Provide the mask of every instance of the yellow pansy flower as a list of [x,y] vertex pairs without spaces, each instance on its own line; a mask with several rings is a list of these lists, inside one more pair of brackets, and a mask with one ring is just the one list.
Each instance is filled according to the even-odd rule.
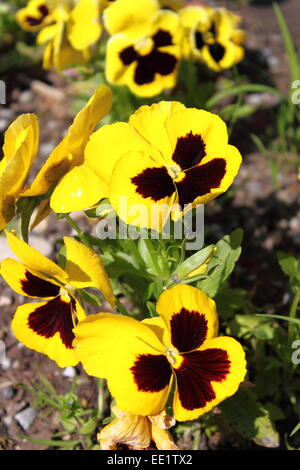
[[74,325],[85,318],[85,313],[75,295],[77,289],[92,287],[98,288],[113,306],[115,300],[110,283],[99,256],[92,250],[76,240],[69,237],[63,237],[66,248],[66,264],[64,269],[45,257],[11,232],[7,232],[7,237],[10,248],[20,261],[10,258],[3,260],[1,264],[1,275],[13,290],[21,295],[37,299],[43,299],[42,302],[27,303],[18,307],[15,313],[12,323],[12,329],[17,339],[28,347],[46,355],[62,367],[75,365],[78,361],[75,356],[72,344],[74,338],[73,329]]
[[17,20],[24,30],[31,32],[35,32],[41,29],[50,24],[54,21],[53,13],[54,11],[49,0],[30,0],[26,6],[18,11],[16,15]]
[[130,317],[103,313],[89,316],[74,329],[75,338],[74,343],[76,355],[89,375],[106,378],[111,393],[118,407],[131,414],[146,416],[158,414],[165,408],[173,382],[175,387],[173,403],[174,418],[179,421],[192,420],[207,412],[222,401],[236,392],[246,373],[245,354],[240,344],[231,337],[217,337],[218,327],[218,319],[215,302],[199,289],[181,284],[167,290],[160,296],[157,305],[157,311],[160,316],[144,320],[140,322]]
[[23,114],[16,119],[9,127],[6,132],[4,138],[3,153],[4,155],[0,163],[0,230],[3,230],[8,223],[15,215],[15,203],[21,194],[29,171],[36,156],[38,147],[39,135],[39,129],[36,116],[32,114]]
[[29,31],[40,31],[37,37],[37,44],[46,44],[44,55],[43,65],[45,69],[49,69],[53,67],[60,71],[72,65],[77,65],[87,62],[91,57],[91,47],[101,36],[102,30],[100,19],[101,8],[99,0],[47,0],[43,1],[37,0],[30,0],[27,6],[19,11],[16,16],[18,21],[23,28]]
[[[110,88],[105,85],[100,85],[83,109],[78,113],[69,129],[67,134],[57,147],[53,150],[48,159],[39,172],[31,185],[22,192],[23,196],[34,196],[46,194],[53,187],[55,188],[50,198],[50,206],[56,212],[69,212],[72,210],[78,210],[89,207],[98,202],[103,192],[102,184],[100,180],[92,170],[81,166],[84,160],[84,154],[87,143],[98,122],[107,115],[110,110],[112,102],[112,94]],[[47,203],[43,202],[43,209],[47,208]]]
[[154,96],[166,89],[173,88],[176,84],[183,32],[179,16],[172,11],[160,10],[156,1],[150,0],[141,0],[142,5],[138,7],[130,0],[119,0],[104,11],[104,21],[109,33],[114,35],[109,39],[107,45],[105,71],[107,80],[112,84],[127,85],[135,95],[147,97]]
[[112,411],[116,418],[109,424],[103,428],[97,436],[102,450],[118,450],[119,446],[126,446],[130,449],[138,450],[149,449],[152,441],[158,450],[176,450],[180,449],[175,444],[168,430],[172,426],[175,424],[175,420],[168,416],[164,409],[159,415],[153,416],[148,416],[134,415],[124,411],[113,405]]
[[183,8],[180,12],[180,16],[186,33],[184,43],[183,51],[185,58],[192,58],[202,61],[213,70],[218,71],[229,68],[243,59],[244,55],[244,50],[241,46],[245,40],[245,32],[237,28],[241,20],[239,16],[225,9],[221,8],[215,10],[208,7],[194,6],[190,6]]
[[[206,111],[193,108],[187,108],[179,102],[162,102],[150,106],[143,106],[132,115],[128,123],[117,123],[102,127],[92,135],[85,152],[85,164],[97,174],[102,181],[103,197],[109,197],[111,203],[121,219],[127,223],[160,231],[170,215],[176,221],[186,210],[209,201],[226,191],[233,181],[241,165],[241,155],[236,148],[228,144],[227,125],[216,115]],[[98,155],[105,152],[110,154],[110,159],[99,159]]]

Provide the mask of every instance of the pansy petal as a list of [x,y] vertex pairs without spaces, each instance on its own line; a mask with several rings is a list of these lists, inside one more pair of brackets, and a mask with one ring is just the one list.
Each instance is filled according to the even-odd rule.
[[66,213],[83,210],[91,207],[97,203],[101,198],[105,197],[105,187],[100,179],[90,168],[85,165],[80,165],[75,167],[63,176],[56,186],[50,198],[50,206],[53,211],[57,213]]
[[115,299],[110,282],[100,257],[98,254],[88,247],[72,238],[68,237],[64,237],[64,242],[66,246],[66,263],[65,270],[69,276],[71,285],[76,288],[95,287],[99,289],[113,307],[115,303]]
[[156,163],[149,155],[136,151],[131,151],[121,157],[115,165],[110,184],[110,201],[121,219],[127,223],[137,226],[150,228],[161,231],[167,220],[176,194],[174,184],[165,167]]
[[181,352],[191,351],[197,348],[206,340],[216,336],[218,329],[218,319],[215,302],[203,292],[200,289],[187,285],[180,284],[168,289],[162,293],[157,303],[157,311],[164,321],[170,336],[172,345]]
[[71,302],[66,302],[65,298],[59,296],[49,301],[37,303],[28,303],[18,307],[12,322],[12,329],[18,340],[28,347],[38,352],[45,354],[51,359],[57,362],[60,367],[72,366],[76,365],[78,361],[75,356],[72,346],[74,335],[72,332],[73,324],[71,306]]
[[173,102],[161,101],[161,102],[152,104],[151,106],[142,106],[129,118],[129,124],[135,128],[139,133],[153,145],[160,150],[161,153],[165,160],[168,161],[171,153],[171,144],[166,130],[164,124],[167,117],[178,110],[185,109],[184,105],[178,102]]
[[18,194],[22,188],[36,154],[38,145],[39,131],[37,119],[35,115],[31,114],[26,114],[18,117],[9,127],[5,134],[5,139],[3,149],[6,165],[1,167],[0,182],[0,194],[11,195]]
[[14,216],[15,214],[15,202],[16,200],[14,196],[1,195],[3,196],[1,197],[0,198],[0,231],[2,231],[7,225]]
[[177,383],[173,404],[174,417],[179,421],[192,420],[209,411],[218,404],[235,393],[246,374],[246,367],[245,354],[240,344],[232,338],[228,337],[220,337],[207,340],[197,351],[182,355],[182,363],[174,369]]
[[59,294],[60,288],[59,284],[52,280],[47,279],[46,277],[24,265],[16,260],[9,258],[7,258],[1,262],[1,275],[12,289],[19,294],[27,297],[36,298],[51,298],[56,296]]
[[92,169],[106,184],[107,192],[111,176],[116,163],[122,155],[133,149],[141,151],[151,151],[151,147],[148,143],[132,126],[127,123],[122,122],[118,122],[113,124],[104,126],[92,134],[85,150],[85,165]]
[[214,150],[219,149],[227,145],[228,141],[227,128],[225,122],[218,116],[210,112],[193,108],[189,108],[172,113],[166,120],[165,124],[171,143],[174,162],[178,164],[183,169],[188,169],[195,165],[200,163],[205,156],[211,154]]
[[138,9],[134,2],[128,2],[128,0],[119,0],[107,8],[106,8],[103,14],[104,24],[110,35],[125,31],[135,27],[141,27],[149,25],[149,19],[158,11],[159,7],[156,0],[139,0]]
[[172,211],[172,219],[176,220],[182,216],[189,208],[196,207],[197,204],[204,204],[222,194],[229,188],[237,174],[242,161],[242,158],[237,148],[228,144],[218,153],[212,154],[203,158],[200,164],[186,171],[181,181],[176,183],[178,197]]
[[83,163],[84,149],[88,140],[96,125],[110,110],[112,102],[112,93],[109,87],[105,85],[100,85],[86,105],[76,116],[73,123],[70,127],[67,135],[53,151],[48,159],[40,171],[32,184],[23,194],[25,196],[33,196],[46,193],[50,188],[54,184],[69,170],[74,166]]
[[68,38],[71,44],[75,49],[82,50],[95,43],[99,38],[101,34],[100,17],[99,5],[97,0],[79,0],[70,14],[70,19],[68,31]]
[[75,353],[89,375],[106,378],[111,393],[116,400],[118,407],[128,412],[145,416],[159,413],[163,409],[167,399],[170,388],[171,376],[171,369],[168,361],[163,352],[164,348],[152,330],[146,325],[132,318],[113,314],[98,314],[89,316],[75,328]]
[[8,242],[11,249],[15,255],[19,258],[21,262],[28,266],[33,270],[37,272],[45,274],[55,278],[60,281],[64,281],[68,279],[68,276],[65,271],[53,262],[40,253],[35,249],[31,247],[26,243],[18,238],[13,232],[7,231],[6,233]]

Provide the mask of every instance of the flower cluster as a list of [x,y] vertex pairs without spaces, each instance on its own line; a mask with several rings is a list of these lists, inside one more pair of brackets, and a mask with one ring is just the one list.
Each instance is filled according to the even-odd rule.
[[17,12],[17,19],[20,25],[26,30],[32,32],[38,32],[37,41],[38,44],[45,44],[43,68],[48,69],[55,68],[58,70],[63,70],[73,65],[77,65],[82,64],[90,60],[92,53],[91,47],[97,42],[100,37],[102,32],[102,28],[100,20],[101,0],[29,0],[28,5]]
[[70,1],[30,0],[27,6],[18,12],[17,17],[23,28],[29,31],[40,31],[36,39],[39,44],[47,44],[44,54],[44,68],[54,67],[61,71],[69,66],[86,62],[91,56],[91,46],[95,44],[101,36],[102,22],[109,37],[106,48],[105,75],[109,83],[117,85],[126,85],[136,95],[146,97],[155,96],[167,89],[172,89],[176,84],[181,59],[200,61],[216,72],[227,69],[242,60],[244,56],[243,44],[245,40],[245,32],[238,28],[240,17],[224,8],[213,9],[205,6],[184,6],[184,2],[177,0],[141,0],[134,2],[127,0],[104,1],[100,0],[74,0]]
[[[246,373],[245,355],[241,345],[234,338],[218,335],[218,317],[215,301],[197,287],[173,282],[158,297],[155,316],[138,320],[132,317],[108,312],[86,315],[82,291],[89,287],[98,289],[114,310],[118,304],[100,256],[89,246],[70,237],[64,237],[64,258],[57,265],[31,247],[11,230],[6,229],[9,245],[16,258],[7,258],[1,262],[1,275],[16,293],[36,300],[17,307],[12,323],[12,328],[17,338],[27,346],[52,358],[61,368],[81,362],[87,374],[106,379],[117,406],[113,408],[116,419],[99,433],[99,439],[104,449],[115,449],[120,443],[139,448],[149,448],[151,442],[155,442],[158,449],[176,449],[168,429],[175,422],[196,419],[236,392]],[[170,216],[175,220],[199,203],[206,203],[228,189],[239,169],[241,157],[237,149],[229,144],[226,125],[218,116],[202,110],[185,108],[181,103],[164,101],[150,106],[143,106],[132,115],[128,123],[118,122],[95,130],[96,124],[110,111],[112,96],[110,89],[102,84],[83,109],[79,112],[65,137],[53,151],[30,186],[26,186],[27,176],[38,150],[38,124],[34,115],[21,115],[7,130],[4,143],[4,156],[0,168],[0,211],[1,231],[13,219],[20,200],[35,202],[38,207],[35,225],[52,210],[63,213],[95,206],[101,199],[108,198],[119,216],[128,224],[136,223],[132,213],[135,203],[144,208],[138,226],[160,231]],[[172,404],[174,418],[167,415],[165,410],[168,404]]]

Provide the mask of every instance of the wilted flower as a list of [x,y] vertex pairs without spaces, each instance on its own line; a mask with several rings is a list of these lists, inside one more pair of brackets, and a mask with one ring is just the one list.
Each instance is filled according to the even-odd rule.
[[117,450],[119,446],[127,446],[131,449],[140,450],[149,448],[152,442],[153,442],[158,450],[174,450],[178,449],[169,433],[168,429],[175,424],[175,420],[168,416],[164,409],[159,415],[146,417],[148,416],[135,415],[126,412],[114,406],[111,411],[116,417],[111,423],[104,427],[98,435],[98,439],[102,450]]

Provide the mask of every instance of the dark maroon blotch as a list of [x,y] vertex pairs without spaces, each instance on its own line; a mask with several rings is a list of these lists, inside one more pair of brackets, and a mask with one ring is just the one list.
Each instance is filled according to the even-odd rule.
[[25,273],[25,279],[21,279],[21,288],[28,296],[44,298],[55,297],[59,294],[60,287],[50,282],[40,278],[34,275],[27,270]]
[[158,392],[162,390],[169,384],[171,377],[172,372],[171,367],[165,355],[161,355],[143,354],[138,356],[137,360],[135,361],[134,366],[129,369],[133,372],[134,379],[139,391],[150,392]]
[[204,47],[205,43],[203,39],[203,36],[201,32],[197,31],[196,30],[195,36],[196,48],[200,50]]
[[203,139],[200,134],[195,134],[191,131],[183,137],[178,137],[176,145],[172,158],[183,170],[188,169],[200,163],[206,154],[206,147]]
[[182,181],[176,183],[177,191],[178,191],[179,205],[183,208],[187,204],[191,203],[198,197],[210,193],[211,189],[219,187],[226,171],[226,161],[221,158],[214,158],[214,159],[205,164],[186,170],[185,177]]
[[209,50],[211,55],[216,62],[220,62],[223,58],[225,54],[225,48],[220,44],[216,42],[216,43],[213,44],[209,46]]
[[183,361],[178,369],[174,369],[176,374],[179,397],[182,406],[187,410],[192,410],[202,408],[216,398],[211,382],[222,382],[230,371],[230,363],[227,351],[217,348],[212,348],[201,351],[194,351],[183,356]]
[[49,10],[47,6],[45,5],[40,5],[38,9],[39,9],[40,12],[43,16],[44,19],[49,13]]
[[143,56],[138,56],[137,61],[137,66],[135,72],[134,78],[135,82],[139,85],[144,85],[153,82],[155,77],[156,73],[163,76],[166,76],[174,72],[177,64],[177,58],[170,54],[165,52],[160,52],[159,50],[153,49],[152,52],[147,55]]
[[169,46],[173,44],[171,34],[167,31],[159,29],[152,37],[152,39],[156,48],[160,47]]
[[45,303],[46,304],[36,308],[28,317],[28,324],[29,328],[39,335],[47,338],[51,338],[58,332],[63,343],[68,349],[72,349],[72,343],[74,339],[74,335],[72,330],[74,327],[71,313],[76,311],[76,304],[74,299],[69,302],[65,302],[61,297],[57,297]]
[[138,175],[132,178],[131,177],[131,181],[136,187],[136,192],[141,195],[145,198],[149,197],[156,202],[166,197],[170,196],[174,193],[175,189],[172,178],[169,175],[166,168],[164,167],[157,168],[153,167],[154,168],[147,168]]
[[44,18],[36,18],[31,16],[27,16],[26,18],[27,24],[28,22],[30,26],[36,26],[40,24],[41,24],[41,23],[43,19]]
[[129,65],[135,61],[137,59],[138,55],[133,46],[130,46],[126,48],[119,53],[120,58],[124,65],[128,66]]
[[181,352],[188,352],[199,347],[207,337],[207,321],[204,314],[191,310],[191,311],[183,307],[180,312],[173,315],[170,322],[171,330],[171,343]]

